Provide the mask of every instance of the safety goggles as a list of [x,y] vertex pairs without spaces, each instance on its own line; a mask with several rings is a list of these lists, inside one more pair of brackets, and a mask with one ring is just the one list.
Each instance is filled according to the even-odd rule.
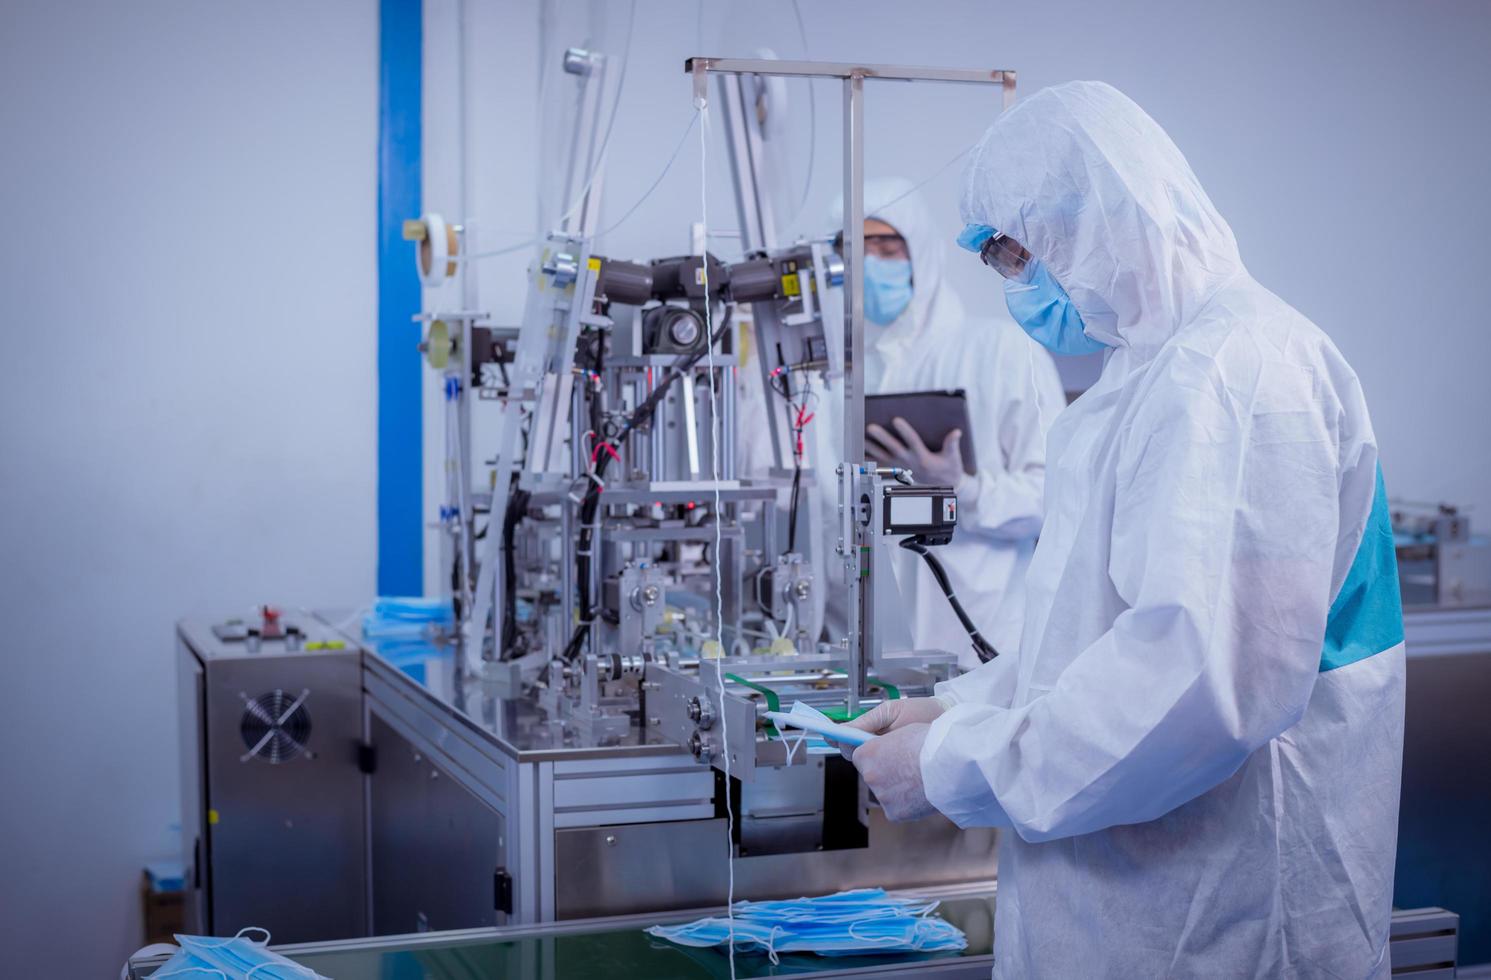
[[[903,236],[896,234],[865,234],[864,239],[865,254],[885,259],[909,259],[909,248]],[[842,256],[843,252],[843,235],[840,231],[833,240],[834,251]]]
[[1023,283],[1028,282],[1032,271],[1031,255],[1018,241],[987,226],[968,225],[958,239],[958,244],[967,250],[977,252],[982,262],[993,269],[1006,279]]

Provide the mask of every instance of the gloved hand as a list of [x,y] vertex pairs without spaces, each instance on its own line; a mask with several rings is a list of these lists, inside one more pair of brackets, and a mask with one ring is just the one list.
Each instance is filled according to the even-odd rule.
[[848,727],[855,727],[878,735],[914,724],[929,724],[938,718],[946,709],[946,704],[934,696],[903,699],[886,699],[869,711],[846,723]]
[[882,807],[888,819],[895,821],[913,820],[933,813],[935,809],[927,799],[921,773],[919,757],[930,728],[928,723],[915,723],[896,729],[869,741],[854,750],[852,761]]
[[895,434],[876,424],[869,425],[865,431],[869,440],[866,449],[870,456],[883,465],[898,466],[910,469],[918,483],[946,485],[958,489],[965,479],[960,448],[963,433],[956,429],[949,433],[939,451],[934,452],[925,445],[910,423],[899,417],[892,420]]

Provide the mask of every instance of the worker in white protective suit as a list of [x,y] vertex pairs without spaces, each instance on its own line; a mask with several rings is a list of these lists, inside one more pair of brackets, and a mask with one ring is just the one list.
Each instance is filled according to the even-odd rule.
[[1002,977],[1387,977],[1404,702],[1403,632],[1393,542],[1373,431],[1357,377],[1321,330],[1248,276],[1232,234],[1169,137],[1129,99],[1103,83],[1073,83],[1042,91],[1000,116],[974,151],[963,177],[964,242],[1007,277],[1010,308],[1026,328],[1059,350],[1096,342],[1109,348],[1101,378],[1052,426],[1043,533],[1028,573],[1024,638],[1019,651],[935,688],[936,697],[886,703],[857,723],[882,735],[854,751],[854,762],[890,816],[905,819],[938,809],[962,826],[1002,826],[995,974]]
[[[868,429],[866,451],[883,464],[909,467],[918,483],[954,485],[961,507],[954,541],[935,550],[961,603],[994,649],[1017,649],[1023,616],[1023,579],[1041,524],[1046,432],[1065,404],[1054,361],[1007,317],[970,317],[943,273],[947,247],[918,191],[904,178],[866,181],[865,348],[864,385],[869,394],[961,389],[966,392],[971,432],[950,434],[943,445],[926,447],[908,425]],[[932,573],[916,555],[906,552],[891,556],[913,648],[955,651],[967,670],[981,662]],[[840,601],[845,593],[843,564],[834,551],[838,534],[836,477],[832,466],[818,466],[814,485],[807,490],[817,522],[814,570],[830,587],[816,590],[826,600],[830,636],[842,637],[847,614]],[[842,458],[842,388],[832,394],[821,391],[810,407],[816,416],[806,428],[811,461]],[[978,473],[965,473],[960,441],[973,439]],[[842,224],[841,208],[831,219]]]

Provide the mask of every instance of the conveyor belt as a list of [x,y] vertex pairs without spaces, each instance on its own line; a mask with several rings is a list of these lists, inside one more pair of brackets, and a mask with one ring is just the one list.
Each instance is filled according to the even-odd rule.
[[[335,980],[488,980],[492,978],[537,978],[557,980],[576,978],[713,980],[730,976],[727,958],[718,950],[685,949],[644,934],[643,928],[657,922],[687,921],[711,910],[681,915],[627,917],[556,924],[393,937],[277,947],[282,954]],[[783,955],[775,966],[763,954],[737,954],[736,975],[741,978],[776,977],[889,977],[987,978],[992,969],[993,894],[983,893],[945,899],[938,912],[964,929],[970,948],[960,953],[820,957],[809,955]],[[132,962],[132,980],[150,976],[165,958],[154,957]]]
[[[659,922],[678,922],[721,911],[708,909],[665,916],[631,916],[551,924],[411,935],[276,947],[282,954],[335,980],[496,980],[500,978],[559,980],[604,977],[614,980],[722,980],[730,975],[727,958],[718,950],[685,949],[646,935],[644,927]],[[934,977],[940,980],[985,980],[991,972],[995,894],[971,889],[941,892],[929,889],[903,893],[943,898],[937,913],[962,928],[970,946],[960,953],[826,957],[784,954],[775,966],[762,954],[737,954],[736,975],[741,978],[792,976],[798,978],[899,978]],[[1396,973],[1408,973],[1423,980],[1448,980],[1455,975],[1459,916],[1438,908],[1393,910],[1391,959]],[[129,978],[139,980],[151,976],[166,957],[156,956],[131,960]]]

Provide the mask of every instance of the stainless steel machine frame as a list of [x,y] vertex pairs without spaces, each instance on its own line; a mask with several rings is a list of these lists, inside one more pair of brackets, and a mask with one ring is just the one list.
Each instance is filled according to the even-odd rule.
[[[710,254],[642,263],[617,262],[591,253],[602,152],[582,131],[597,120],[592,98],[581,102],[564,200],[583,192],[585,207],[537,248],[531,268],[523,324],[513,339],[484,545],[477,568],[457,568],[463,612],[460,645],[467,667],[604,739],[621,738],[633,723],[663,728],[701,759],[753,783],[756,769],[784,764],[769,727],[762,733],[759,677],[782,672],[741,648],[746,582],[771,574],[775,609],[778,570],[790,580],[789,604],[827,586],[804,574],[802,555],[779,551],[773,528],[778,483],[737,479],[733,447],[739,420],[729,366],[716,363],[715,347],[729,359],[737,349],[733,305],[749,304],[758,323],[793,351],[792,370],[840,372],[845,380],[845,460],[840,470],[842,533],[838,548],[852,620],[842,646],[818,647],[816,630],[797,625],[806,658],[781,664],[801,677],[776,696],[809,694],[831,681],[854,714],[865,698],[924,691],[949,673],[955,658],[945,651],[887,651],[874,609],[899,608],[884,549],[907,536],[879,526],[879,514],[913,474],[863,462],[863,306],[858,265],[863,259],[863,90],[865,78],[995,85],[1008,106],[1016,86],[1013,72],[691,58],[696,106],[704,111],[707,75],[720,77],[745,258],[729,267]],[[751,86],[772,75],[842,78],[845,85],[846,213],[842,262],[820,242],[775,243],[759,117],[745,108]],[[667,312],[694,319],[703,346],[648,351],[647,322]],[[684,615],[694,653],[667,635],[666,606],[676,592],[714,598],[716,580],[720,602]],[[726,752],[694,717],[679,725],[678,706],[697,712],[708,702],[736,738]],[[477,495],[461,493],[450,500],[468,548]],[[846,284],[842,336],[828,322],[832,286]],[[777,409],[763,356],[770,430],[781,455]],[[469,350],[447,395],[460,399],[469,381]],[[650,711],[645,696],[681,686],[691,689]],[[700,502],[705,520],[691,522],[668,510]],[[466,437],[449,435],[455,455],[466,457]],[[697,395],[702,386],[723,394],[704,405]],[[949,490],[946,494],[949,535],[957,510]],[[698,662],[722,659],[712,679]],[[513,597],[526,595],[527,626]],[[762,542],[748,564],[749,539]]]
[[[770,895],[789,877],[795,889],[875,882],[901,884],[985,878],[993,872],[993,833],[961,834],[944,820],[893,828],[870,806],[853,770],[836,757],[791,752],[761,714],[789,697],[858,711],[867,699],[923,693],[956,668],[947,651],[889,651],[874,627],[875,611],[898,608],[882,550],[913,533],[884,522],[893,495],[920,494],[948,537],[957,518],[950,489],[910,486],[911,474],[863,463],[863,304],[858,272],[862,260],[864,78],[994,84],[1008,106],[1016,83],[1012,72],[692,59],[696,105],[703,111],[706,75],[717,74],[725,100],[744,258],[729,267],[707,253],[645,264],[620,262],[592,253],[600,158],[588,109],[578,116],[565,200],[585,181],[586,207],[538,247],[529,271],[524,319],[511,344],[485,542],[475,566],[459,569],[463,591],[478,573],[447,661],[449,683],[423,688],[368,654],[367,728],[382,767],[370,780],[375,930],[449,927],[431,901],[392,906],[437,887],[476,894],[490,883],[496,920],[536,921],[633,909],[644,903],[724,900],[726,853],[734,853],[741,894]],[[788,657],[739,652],[750,575],[770,576],[770,607],[800,602],[816,588],[800,554],[779,551],[774,525],[778,482],[743,480],[733,470],[737,409],[727,364],[738,349],[733,313],[738,302],[794,351],[793,368],[842,374],[847,404],[841,552],[855,621],[843,646],[822,645],[806,630]],[[847,210],[842,261],[821,242],[778,243],[768,201],[760,119],[746,108],[749,87],[767,75],[837,77],[845,81]],[[449,859],[397,863],[398,843],[420,838],[422,818],[442,811],[471,833]],[[693,311],[704,346],[647,349],[647,317],[669,309]],[[451,500],[468,532],[481,496]],[[840,282],[847,286],[840,334],[831,297]],[[774,402],[767,414],[780,459],[781,440]],[[451,782],[462,786],[470,805],[446,797]],[[697,502],[706,521],[672,513]],[[463,397],[471,366],[463,362],[455,397]],[[722,393],[717,406],[698,397],[703,386]],[[708,599],[708,609],[684,601],[692,592]]]
[[[873,465],[864,463],[864,395],[860,374],[864,360],[863,290],[860,278],[864,260],[864,83],[868,78],[904,82],[928,81],[999,86],[1004,109],[1014,103],[1017,74],[1008,70],[972,70],[890,65],[696,57],[686,60],[684,70],[692,75],[694,105],[702,110],[708,103],[707,75],[746,75],[837,79],[843,82],[843,160],[844,164],[843,267],[845,306],[845,399],[841,501],[858,499],[858,476]],[[860,699],[868,695],[868,669],[881,652],[881,642],[875,628],[874,589],[861,589],[860,554],[871,535],[864,529],[852,529],[848,520],[840,555],[849,573],[849,608],[858,610],[857,616],[850,619],[847,640],[849,675],[848,703],[851,711],[858,709]],[[757,233],[768,232],[770,224],[756,223]],[[733,153],[749,144],[731,143]],[[753,227],[743,219],[742,228]]]
[[1469,609],[1491,606],[1491,541],[1484,535],[1472,534],[1470,519],[1455,506],[1447,504],[1394,504],[1392,516],[1402,599],[1406,609]]
[[[527,699],[503,698],[490,682],[466,673],[455,651],[440,651],[423,661],[423,682],[369,649],[364,660],[365,719],[376,761],[369,783],[374,934],[650,912],[725,902],[729,832],[719,807],[724,780],[654,728],[634,728],[616,744],[598,744],[594,734],[548,717]],[[761,770],[759,787],[736,789],[741,841],[734,864],[737,897],[786,897],[858,886],[951,886],[993,877],[995,834],[992,830],[961,831],[942,818],[892,825],[875,808],[858,841],[823,841],[824,814],[801,806],[804,791],[792,781],[803,773],[823,792],[823,769],[843,760],[818,756],[792,767]],[[850,779],[837,787],[829,820],[842,829],[860,826],[864,792],[846,763]]]
[[[490,682],[461,675],[458,658],[448,650],[413,667],[347,641],[342,651],[305,651],[305,644],[340,639],[329,626],[345,616],[287,616],[303,628],[302,651],[221,641],[204,620],[185,620],[178,627],[183,749],[183,810],[190,931],[226,933],[261,922],[288,939],[349,934],[341,917],[368,891],[370,931],[382,933],[540,922],[630,912],[662,921],[677,908],[723,901],[724,830],[714,802],[718,778],[658,731],[639,732],[629,745],[596,746],[563,725],[544,725],[531,704],[500,699]],[[1410,692],[1398,875],[1401,905],[1435,901],[1468,912],[1459,927],[1476,960],[1485,959],[1485,918],[1474,904],[1487,855],[1477,816],[1485,810],[1482,718],[1463,699],[1478,688],[1476,666],[1491,656],[1491,610],[1410,611],[1406,616]],[[791,782],[811,768],[784,767],[781,785],[765,784],[756,804],[742,786],[739,879],[742,897],[782,896],[781,880],[820,891],[851,884],[929,885],[942,894],[976,886],[959,880],[991,878],[995,860],[993,831],[960,832],[939,820],[899,827],[872,815],[864,849],[817,852],[813,836],[822,821],[792,809],[808,794]],[[243,694],[261,689],[311,693],[313,761],[297,757],[277,765],[242,758],[252,747],[242,741]],[[1426,965],[1443,961],[1444,931],[1417,929],[1400,914],[1395,919],[1395,966],[1412,948]],[[340,845],[360,846],[365,811],[371,869],[367,882]],[[349,668],[360,673],[362,690],[347,711]],[[338,760],[328,736],[350,750]],[[369,747],[358,752],[357,738],[366,728]]]
[[[843,78],[846,103],[846,219],[842,262],[821,242],[779,243],[760,192],[768,177],[760,154],[736,155],[762,138],[758,120],[737,97],[729,132],[746,255],[728,266],[707,253],[638,264],[612,260],[591,251],[601,184],[596,75],[579,71],[582,97],[564,199],[583,202],[533,253],[522,327],[507,333],[493,491],[483,497],[467,471],[445,501],[462,627],[415,666],[369,642],[361,651],[361,753],[348,756],[362,817],[344,838],[365,851],[365,926],[380,933],[550,920],[724,902],[732,855],[738,897],[764,898],[872,884],[900,887],[990,880],[995,863],[993,830],[962,832],[940,817],[900,826],[886,822],[849,764],[835,755],[790,750],[762,714],[786,698],[854,712],[871,699],[919,694],[956,668],[947,651],[887,651],[874,627],[875,609],[898,610],[880,552],[919,530],[894,525],[892,496],[919,495],[947,536],[956,522],[956,500],[949,488],[912,486],[910,474],[863,462],[862,137],[865,78],[994,84],[1009,104],[1015,85],[1011,72],[694,59],[689,64],[701,109],[704,78],[715,72],[727,94],[763,74]],[[785,609],[818,589],[798,553],[779,548],[774,525],[780,478],[751,481],[734,473],[734,438],[740,420],[734,400],[735,305],[749,303],[756,318],[797,343],[796,369],[843,372],[847,405],[841,554],[858,623],[842,648],[805,634],[803,649],[737,652],[747,588],[771,576],[763,607]],[[427,348],[454,355],[442,370],[448,400],[447,455],[470,462],[473,332],[482,319],[469,287],[455,312],[428,315]],[[659,311],[708,326],[651,342],[646,317]],[[489,531],[479,545],[474,521],[485,501]],[[565,65],[596,65],[600,56],[568,52]],[[832,295],[846,284],[840,335]],[[718,389],[718,422],[701,392]],[[603,448],[618,464],[599,479]],[[326,855],[304,854],[303,868],[316,869]]]
[[288,942],[364,935],[367,930],[363,781],[358,758],[362,741],[361,650],[330,627],[308,615],[284,615],[285,637],[255,637],[245,625],[241,638],[222,638],[209,620],[184,619],[177,628],[182,785],[182,831],[185,854],[188,932],[228,935],[245,926],[263,926]]

